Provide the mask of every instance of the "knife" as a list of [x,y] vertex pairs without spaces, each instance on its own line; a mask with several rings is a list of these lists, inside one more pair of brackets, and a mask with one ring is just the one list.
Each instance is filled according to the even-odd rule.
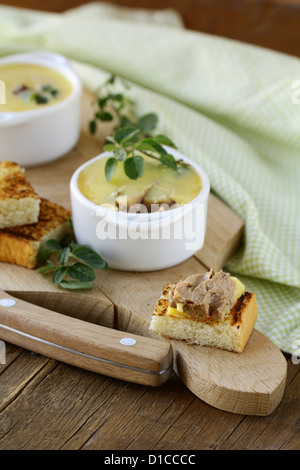
[[0,289],[0,338],[24,348],[66,363],[115,378],[149,386],[160,386],[169,379],[172,369],[173,357],[171,343],[161,340],[127,333],[74,318],[40,307],[16,298]]

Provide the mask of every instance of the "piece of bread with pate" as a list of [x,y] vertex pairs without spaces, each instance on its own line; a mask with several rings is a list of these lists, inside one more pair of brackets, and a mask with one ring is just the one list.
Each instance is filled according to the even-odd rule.
[[41,202],[38,222],[34,224],[29,224],[21,226],[12,227],[0,230],[0,261],[9,263],[13,263],[30,269],[35,268],[38,262],[37,257],[39,250],[45,247],[46,240],[53,239],[60,241],[70,230],[70,226],[69,219],[71,215],[70,211],[59,205],[42,198]]
[[40,209],[40,199],[27,179],[24,172],[20,166],[16,163],[8,161],[0,161],[0,228],[3,228],[19,226],[27,224],[37,223]]
[[222,271],[216,272],[211,269],[208,273],[193,275],[173,285],[169,284],[165,287],[152,315],[150,330],[156,334],[172,339],[183,340],[188,343],[209,346],[239,353],[243,351],[253,330],[257,315],[256,297],[254,293],[246,292],[243,284],[236,278]]

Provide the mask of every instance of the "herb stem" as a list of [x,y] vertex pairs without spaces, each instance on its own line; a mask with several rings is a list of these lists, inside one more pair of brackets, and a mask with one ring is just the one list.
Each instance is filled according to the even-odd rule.
[[177,148],[170,138],[161,134],[152,136],[158,122],[158,116],[153,112],[147,113],[141,116],[136,116],[134,107],[135,103],[130,98],[117,90],[113,91],[113,85],[115,85],[116,77],[112,75],[97,92],[96,97],[97,109],[92,120],[89,123],[90,133],[95,134],[97,127],[97,121],[111,121],[117,117],[117,122],[113,136],[107,136],[104,150],[110,152],[114,155],[107,160],[105,168],[105,174],[107,181],[110,181],[116,168],[118,161],[123,163],[125,174],[131,179],[136,179],[142,176],[145,168],[144,156],[151,158],[177,172],[179,166],[185,166],[181,161],[176,159],[173,155],[167,152],[163,145],[170,147]]
[[143,150],[140,149],[137,151],[151,158],[156,160],[161,163],[160,159],[154,155]]

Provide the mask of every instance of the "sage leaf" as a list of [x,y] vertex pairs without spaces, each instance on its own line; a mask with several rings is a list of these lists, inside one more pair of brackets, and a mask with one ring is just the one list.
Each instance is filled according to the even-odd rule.
[[117,101],[119,102],[123,101],[124,98],[122,94],[118,93],[114,95],[113,94],[113,98]]
[[98,106],[102,109],[104,108],[109,98],[109,96],[103,98],[100,98],[98,101]]
[[110,152],[116,149],[117,148],[115,144],[111,143],[112,144],[108,144],[104,145],[103,150],[106,152]]
[[124,127],[122,128],[117,130],[114,134],[114,139],[117,143],[121,143],[122,142],[126,139],[129,139],[139,131],[136,127]]
[[173,141],[166,136],[161,134],[157,135],[152,138],[157,142],[162,145],[166,145],[168,146],[176,149],[177,148]]
[[63,266],[58,268],[57,268],[53,274],[52,279],[53,284],[56,285],[60,284],[60,283],[63,279],[65,276],[67,272],[68,268],[67,266]]
[[42,267],[38,269],[38,273],[43,274],[50,271],[54,271],[52,270],[55,269],[55,266],[49,266],[45,265],[47,266],[42,266]]
[[125,160],[124,165],[124,169],[125,173],[129,178],[134,180],[143,175],[145,163],[144,158],[138,155],[129,158]]
[[45,96],[43,96],[43,95],[39,93],[36,93],[32,95],[33,101],[34,99],[37,104],[44,104],[48,103],[49,99]]
[[73,236],[72,232],[70,232],[66,234],[61,241],[61,245],[64,247],[65,247],[69,246],[71,241],[72,241]]
[[83,282],[89,282],[94,280],[96,276],[94,271],[93,268],[89,267],[89,266],[79,262],[77,262],[68,267],[68,275],[74,279],[77,279]]
[[136,150],[149,150],[156,153],[163,154],[167,155],[167,152],[162,145],[161,145],[153,139],[151,138],[147,138],[142,140],[135,146]]
[[106,261],[97,253],[89,247],[84,245],[78,245],[78,246],[74,248],[72,252],[72,256],[83,262],[89,266],[93,268],[99,268],[108,269],[108,266]]
[[89,129],[91,134],[95,134],[96,133],[97,125],[96,120],[91,120],[89,123]]
[[43,266],[38,269],[38,272],[42,274],[53,270],[57,268],[56,267],[52,261],[48,260],[47,261],[47,265]]
[[165,165],[173,169],[173,170],[177,170],[177,163],[174,157],[175,156],[169,155],[171,154],[168,154],[164,155],[160,155],[160,161]]
[[40,249],[37,255],[37,259],[39,262],[43,262],[47,260],[51,256],[52,250],[48,249]]
[[133,125],[132,121],[126,116],[122,116],[120,119],[120,128],[127,127],[132,127]]
[[67,246],[61,250],[58,255],[58,259],[57,260],[59,264],[67,265],[69,258],[69,257],[71,250],[69,246]]
[[116,144],[116,142],[113,136],[107,136],[106,139],[107,142],[113,142],[111,143]]
[[137,122],[137,126],[143,134],[147,135],[148,134],[156,127],[158,122],[158,118],[157,114],[153,113],[149,113],[140,117]]
[[51,240],[47,240],[46,243],[47,248],[49,248],[54,251],[59,251],[63,248],[61,244],[61,243],[54,239],[49,239]]
[[99,112],[95,114],[95,117],[100,120],[103,121],[112,121],[113,119],[113,115],[110,113],[106,111],[102,111],[104,112]]
[[115,157],[111,157],[106,161],[105,168],[105,176],[107,181],[110,182],[115,171],[118,161]]
[[93,283],[88,282],[84,282],[77,280],[62,280],[60,284],[60,286],[66,289],[73,289],[71,290],[80,289],[92,289],[96,287]]

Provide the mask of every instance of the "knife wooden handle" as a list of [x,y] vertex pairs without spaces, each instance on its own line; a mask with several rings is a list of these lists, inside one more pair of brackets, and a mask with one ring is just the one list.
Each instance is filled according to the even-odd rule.
[[169,342],[130,334],[77,319],[37,306],[11,296],[0,289],[0,339],[66,363],[73,365],[95,372],[127,381],[150,386],[159,386],[168,380],[172,369],[172,348]]

